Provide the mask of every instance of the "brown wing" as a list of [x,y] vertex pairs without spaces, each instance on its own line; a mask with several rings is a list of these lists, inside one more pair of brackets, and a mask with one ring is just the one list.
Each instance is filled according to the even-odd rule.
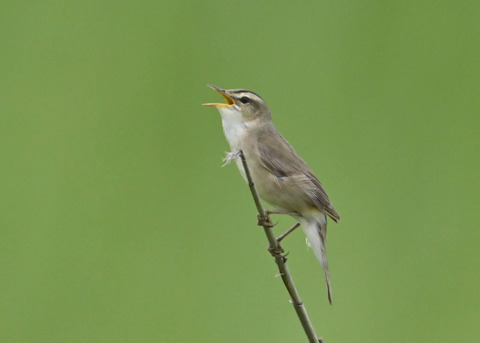
[[336,222],[340,221],[340,216],[333,207],[326,192],[319,181],[314,174],[310,171],[307,175],[311,181],[315,186],[315,191],[312,199],[319,208],[324,209],[327,214]]
[[327,194],[319,181],[308,166],[288,142],[280,135],[276,129],[272,127],[266,130],[257,136],[257,146],[263,166],[276,176],[280,178],[289,178],[301,180],[307,183],[307,194],[318,208],[328,214],[336,222],[341,218],[331,204]]

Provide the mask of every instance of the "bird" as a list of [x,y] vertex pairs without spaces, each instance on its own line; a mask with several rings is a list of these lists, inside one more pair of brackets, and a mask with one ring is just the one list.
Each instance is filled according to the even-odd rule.
[[[245,89],[225,89],[212,85],[207,85],[222,95],[227,103],[207,103],[202,105],[215,107],[221,115],[223,130],[232,152],[227,155],[227,159],[237,156],[241,150],[246,160],[252,179],[261,198],[278,210],[289,214],[299,222],[307,238],[307,243],[312,249],[316,258],[323,267],[329,303],[332,304],[332,293],[326,251],[327,223],[327,216],[337,223],[340,219],[321,183],[306,163],[274,126],[270,110],[263,98],[256,93]],[[235,161],[242,175],[246,179],[245,171],[242,162],[237,157]]]

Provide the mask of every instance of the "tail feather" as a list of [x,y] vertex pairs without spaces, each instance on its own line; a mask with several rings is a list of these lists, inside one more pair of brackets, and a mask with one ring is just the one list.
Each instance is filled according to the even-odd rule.
[[306,217],[299,218],[300,223],[307,237],[308,242],[314,253],[317,259],[323,267],[325,276],[329,303],[332,304],[332,294],[331,287],[328,264],[326,253],[326,237],[327,233],[326,218],[325,214],[321,213],[321,216],[316,216],[313,218],[304,218]]

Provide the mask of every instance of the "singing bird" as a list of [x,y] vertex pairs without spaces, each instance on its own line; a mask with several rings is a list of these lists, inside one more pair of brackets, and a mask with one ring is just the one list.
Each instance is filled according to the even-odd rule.
[[[327,215],[336,222],[341,218],[332,205],[328,196],[318,179],[304,161],[293,148],[277,130],[272,121],[272,116],[266,103],[257,93],[243,89],[223,89],[212,85],[208,85],[224,97],[227,103],[208,103],[203,105],[216,107],[220,113],[225,135],[233,153],[242,151],[244,155],[254,183],[261,198],[279,210],[291,213],[294,218],[299,222],[316,257],[323,267],[326,281],[329,302],[332,303],[332,294],[326,253]],[[240,159],[236,159],[236,163],[242,175],[246,179],[244,169]]]

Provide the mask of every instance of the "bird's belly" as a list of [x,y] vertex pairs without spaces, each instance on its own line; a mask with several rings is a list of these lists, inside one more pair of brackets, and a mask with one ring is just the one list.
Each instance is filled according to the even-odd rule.
[[305,192],[298,184],[294,183],[288,178],[277,177],[264,169],[264,171],[257,172],[252,173],[252,177],[258,191],[260,197],[273,206],[277,208],[289,211],[303,212],[307,208],[312,206],[311,201]]

